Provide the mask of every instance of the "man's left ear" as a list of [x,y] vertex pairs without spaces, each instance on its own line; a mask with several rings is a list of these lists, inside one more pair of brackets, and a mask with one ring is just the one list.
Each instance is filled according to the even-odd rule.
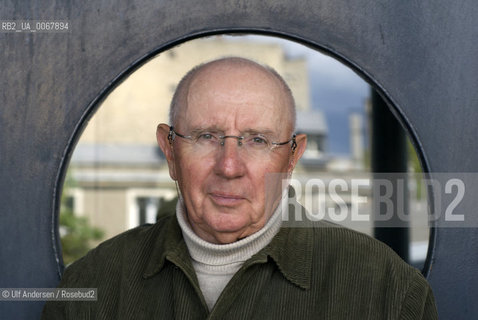
[[298,161],[302,156],[306,148],[307,142],[307,136],[304,134],[297,134],[295,138],[296,144],[295,148],[292,149],[292,153],[290,159],[288,171],[291,174]]
[[165,124],[158,125],[156,135],[158,144],[162,151],[165,156],[168,163],[169,171],[170,175],[173,180],[177,180],[177,176],[176,174],[174,157],[172,145],[172,140],[170,134],[170,127]]

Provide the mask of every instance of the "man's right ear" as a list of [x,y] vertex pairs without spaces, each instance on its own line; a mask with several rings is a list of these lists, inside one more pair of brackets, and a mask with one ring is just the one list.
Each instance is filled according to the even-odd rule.
[[170,177],[174,180],[177,180],[175,169],[174,153],[173,148],[172,142],[172,138],[170,135],[170,127],[166,124],[163,123],[158,125],[156,133],[157,142],[160,148],[165,156],[168,163]]

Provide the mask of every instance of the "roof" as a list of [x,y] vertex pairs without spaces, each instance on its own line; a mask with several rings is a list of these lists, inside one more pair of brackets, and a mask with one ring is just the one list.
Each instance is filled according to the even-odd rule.
[[313,110],[315,111],[297,112],[297,132],[300,133],[312,134],[321,135],[327,135],[328,128],[325,119],[323,112],[318,110]]
[[71,162],[78,165],[88,165],[94,163],[100,163],[118,165],[126,164],[131,165],[156,165],[161,164],[164,160],[164,156],[158,146],[151,145],[106,144],[84,144],[80,143],[76,147],[72,156]]

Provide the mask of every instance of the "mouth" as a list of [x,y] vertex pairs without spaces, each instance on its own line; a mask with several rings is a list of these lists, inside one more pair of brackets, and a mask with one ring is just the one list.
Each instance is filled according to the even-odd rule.
[[216,205],[229,207],[234,206],[236,206],[245,200],[246,200],[245,197],[241,196],[241,195],[225,193],[221,192],[211,192],[209,195],[212,200]]

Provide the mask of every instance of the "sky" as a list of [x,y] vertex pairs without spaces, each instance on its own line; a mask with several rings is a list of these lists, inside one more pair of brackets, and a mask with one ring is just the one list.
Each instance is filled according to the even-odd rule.
[[285,49],[286,54],[291,57],[306,57],[308,68],[311,99],[311,104],[314,109],[319,109],[323,111],[325,116],[328,128],[328,133],[327,152],[333,154],[344,155],[349,154],[349,136],[348,117],[351,112],[358,112],[364,114],[364,106],[370,90],[368,85],[364,80],[348,67],[338,61],[315,50],[309,48],[301,44],[278,38],[266,36],[246,36],[251,39],[258,41],[277,42],[281,44]]

